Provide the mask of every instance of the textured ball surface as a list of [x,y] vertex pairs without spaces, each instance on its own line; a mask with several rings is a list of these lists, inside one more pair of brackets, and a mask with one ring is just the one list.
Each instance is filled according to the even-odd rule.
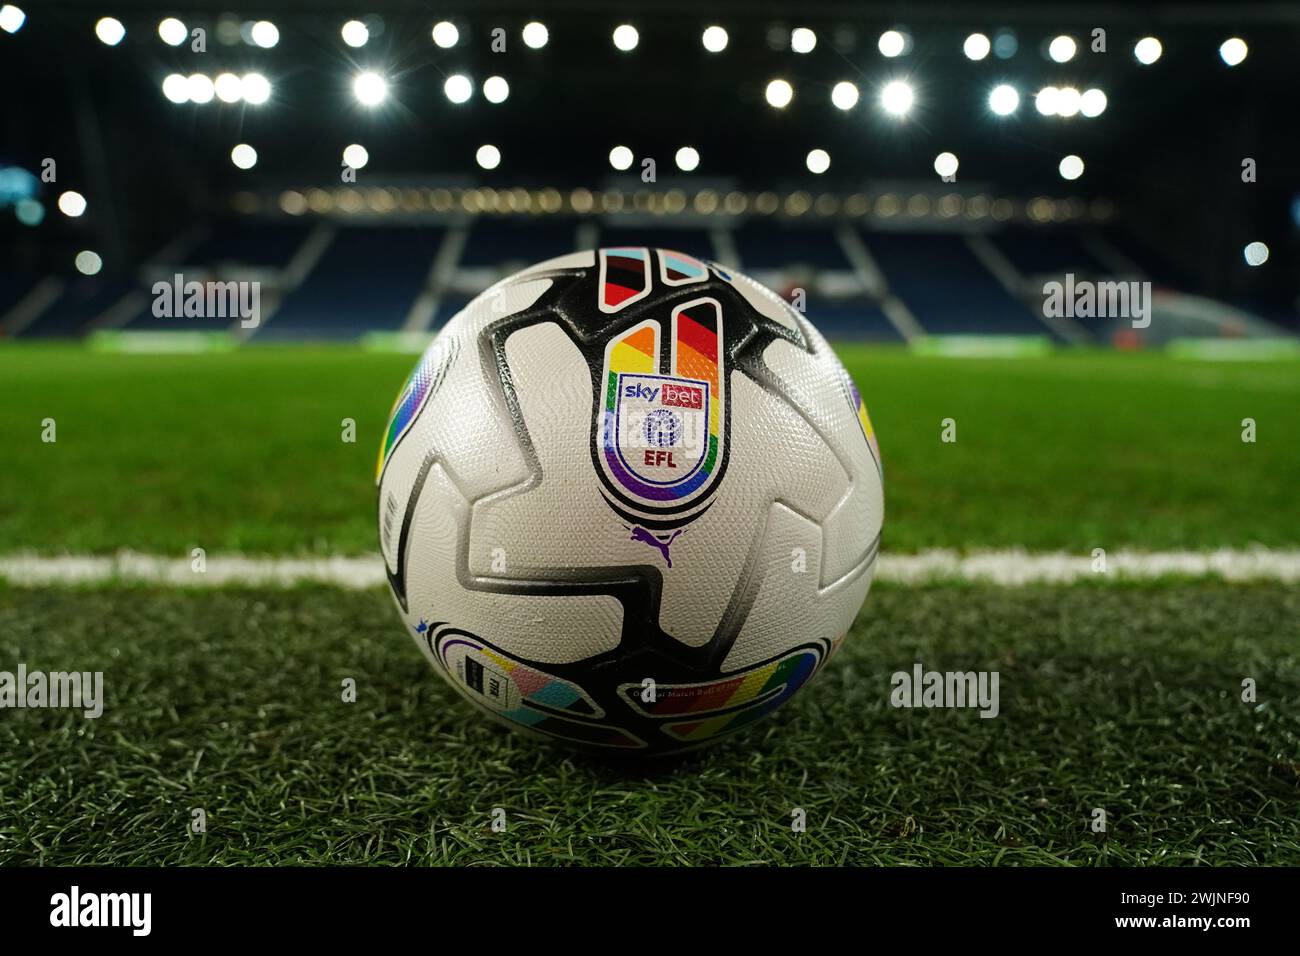
[[435,668],[467,699],[514,728],[605,752],[664,753],[694,747],[746,726],[787,701],[827,661],[859,611],[871,581],[883,517],[882,471],[871,424],[856,388],[828,345],[799,313],[758,283],[709,262],[661,249],[613,248],[567,255],[520,272],[487,290],[450,321],[421,358],[395,403],[381,448],[377,472],[380,543],[402,621]]

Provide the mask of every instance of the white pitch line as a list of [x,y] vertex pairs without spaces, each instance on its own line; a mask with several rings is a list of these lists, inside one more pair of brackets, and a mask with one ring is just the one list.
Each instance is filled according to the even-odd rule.
[[[1038,583],[1067,583],[1086,580],[1147,580],[1170,575],[1238,581],[1258,580],[1300,582],[1300,550],[1246,549],[1240,550],[1153,552],[1117,551],[1106,555],[1106,574],[1095,572],[1092,555],[1014,550],[962,553],[946,550],[930,550],[912,554],[883,553],[876,565],[876,580],[903,585],[956,581],[1008,586]],[[0,556],[0,579],[19,586],[136,583],[182,587],[241,585],[285,587],[301,583],[326,584],[351,589],[379,588],[386,580],[380,556],[308,558],[208,556],[204,572],[195,571],[189,560],[124,551],[112,556],[70,555],[52,557],[23,553]]]

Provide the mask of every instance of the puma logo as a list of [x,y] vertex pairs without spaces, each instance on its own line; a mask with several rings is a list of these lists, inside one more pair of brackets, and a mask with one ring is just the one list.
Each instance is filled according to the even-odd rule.
[[669,548],[672,543],[685,529],[678,529],[673,532],[666,541],[662,541],[645,528],[638,526],[631,528],[631,540],[644,542],[659,550],[665,559],[668,568],[673,567],[669,552]]

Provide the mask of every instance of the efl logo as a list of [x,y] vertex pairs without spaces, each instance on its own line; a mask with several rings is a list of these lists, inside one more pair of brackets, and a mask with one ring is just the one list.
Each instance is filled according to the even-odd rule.
[[666,406],[673,406],[699,410],[703,409],[703,390],[695,386],[681,385],[666,383],[662,387],[662,404]]

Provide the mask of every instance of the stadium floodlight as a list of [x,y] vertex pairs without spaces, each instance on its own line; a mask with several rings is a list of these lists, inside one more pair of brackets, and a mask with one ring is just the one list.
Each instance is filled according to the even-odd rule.
[[1057,115],[1060,91],[1056,86],[1047,86],[1040,89],[1035,97],[1035,106],[1039,113],[1045,116]]
[[439,48],[448,49],[453,47],[459,42],[459,31],[455,24],[448,21],[440,21],[432,27],[432,40]]
[[936,173],[942,178],[946,179],[955,176],[959,166],[959,161],[955,154],[946,151],[937,155],[934,161],[933,167]]
[[501,155],[499,149],[495,146],[491,144],[484,144],[477,149],[476,154],[476,160],[479,166],[486,170],[492,170],[499,166],[501,159]]
[[473,85],[469,78],[462,74],[453,74],[444,81],[444,92],[450,102],[457,104],[462,104],[469,100],[473,91]]
[[812,150],[807,154],[806,161],[807,169],[812,173],[818,175],[825,173],[830,168],[830,157],[827,151],[823,149],[818,148]]
[[57,200],[57,205],[60,211],[70,218],[77,218],[84,214],[87,204],[83,195],[75,191],[68,190],[62,193]]
[[639,34],[635,27],[628,24],[621,24],[614,29],[612,36],[613,42],[616,48],[624,52],[630,52],[638,46],[639,40]]
[[634,160],[634,156],[631,149],[623,145],[617,145],[611,149],[609,156],[609,162],[613,168],[620,171],[624,171],[631,167]]
[[878,40],[878,48],[881,54],[888,58],[894,58],[904,53],[906,46],[906,39],[900,31],[894,30],[888,30],[881,34]]
[[799,54],[811,53],[816,46],[817,40],[816,34],[812,29],[805,27],[798,27],[791,32],[790,45],[792,51]]
[[11,34],[15,33],[25,24],[26,14],[21,8],[11,4],[4,4],[0,9],[0,29]]
[[509,83],[503,77],[494,75],[487,78],[483,84],[483,95],[490,103],[497,104],[504,102],[509,97]]
[[977,32],[969,35],[964,42],[963,51],[970,60],[977,61],[982,60],[989,55],[992,45],[987,35]]
[[369,157],[368,152],[365,147],[359,144],[351,144],[344,149],[342,156],[343,162],[352,169],[361,169],[367,165]]
[[702,35],[702,42],[705,49],[712,53],[720,53],[727,47],[729,40],[728,32],[722,27],[714,25],[706,28]]
[[86,276],[93,276],[99,273],[102,269],[103,264],[102,259],[96,252],[89,250],[82,250],[75,255],[74,264],[77,270]]
[[541,49],[547,45],[549,38],[549,31],[545,25],[534,20],[524,26],[522,32],[522,38],[526,46],[532,49]]
[[195,73],[187,77],[188,96],[190,101],[197,104],[206,104],[214,98],[215,92],[215,87],[212,80],[204,74]]
[[185,42],[189,34],[186,25],[178,19],[170,17],[162,20],[159,24],[157,30],[159,37],[167,44],[171,46],[178,46]]
[[109,46],[117,46],[124,37],[126,31],[124,25],[114,17],[103,17],[96,22],[95,32],[100,41]]
[[1223,42],[1219,49],[1219,53],[1224,63],[1233,68],[1243,62],[1247,55],[1248,49],[1246,42],[1240,38],[1234,37]]
[[375,71],[365,71],[356,76],[353,83],[353,92],[359,102],[364,105],[373,107],[384,101],[387,95],[387,81]]
[[1150,65],[1156,62],[1161,57],[1163,50],[1161,42],[1157,38],[1149,36],[1141,39],[1134,45],[1134,55],[1138,62],[1144,65]]
[[1108,100],[1104,91],[1096,88],[1090,88],[1082,93],[1080,103],[1080,111],[1084,117],[1093,118],[1100,115],[1107,108]]
[[187,78],[179,74],[169,74],[162,83],[162,90],[165,97],[171,102],[179,105],[189,101],[189,90]]
[[1262,265],[1268,260],[1269,254],[1269,249],[1267,245],[1260,241],[1252,241],[1244,247],[1243,253],[1246,263],[1252,267],[1257,267]]
[[1048,55],[1054,62],[1065,63],[1073,59],[1077,51],[1076,41],[1068,35],[1061,35],[1052,39],[1048,47]]
[[793,98],[793,88],[787,80],[777,78],[767,84],[765,91],[765,97],[768,104],[776,109],[782,109],[789,105]]
[[262,20],[254,23],[250,32],[251,39],[255,45],[264,49],[269,49],[274,47],[278,44],[280,37],[279,29],[270,21]]
[[1007,116],[1013,114],[1018,109],[1020,98],[1018,91],[1008,84],[1000,84],[991,91],[988,100],[990,110],[998,116]]
[[238,168],[242,170],[246,170],[251,168],[256,165],[257,159],[257,154],[255,149],[251,145],[245,144],[239,144],[232,148],[230,155],[233,164]]
[[880,104],[885,111],[899,117],[906,115],[910,110],[914,102],[914,92],[910,84],[901,80],[894,80],[887,84],[881,91]]
[[1072,87],[1063,87],[1059,89],[1056,105],[1056,115],[1067,118],[1075,116],[1080,112],[1082,100],[1081,95],[1077,89]]
[[689,172],[693,171],[698,167],[700,159],[699,153],[694,147],[688,146],[683,146],[677,150],[675,157],[675,161],[678,168],[685,172]]
[[856,84],[849,81],[840,81],[832,88],[831,95],[832,104],[837,108],[844,111],[852,109],[859,102],[860,92]]
[[342,25],[341,34],[343,40],[348,47],[359,48],[365,45],[369,39],[369,30],[363,22],[356,20],[349,20]]
[[245,102],[252,105],[260,105],[266,103],[271,95],[271,86],[269,82],[262,74],[256,73],[244,74],[241,81],[242,93]]
[[1082,175],[1084,170],[1084,162],[1079,156],[1071,154],[1064,157],[1060,162],[1058,166],[1058,171],[1062,178],[1071,181],[1079,179]]
[[226,103],[236,103],[242,98],[242,82],[238,76],[228,72],[219,74],[215,79],[214,87],[217,98]]

